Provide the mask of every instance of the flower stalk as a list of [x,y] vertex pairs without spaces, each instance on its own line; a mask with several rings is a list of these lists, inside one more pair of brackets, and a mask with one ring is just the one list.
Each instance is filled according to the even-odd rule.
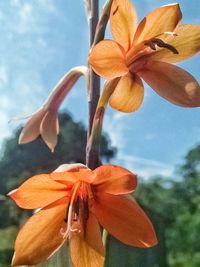
[[91,133],[87,143],[87,146],[86,151],[87,149],[87,154],[91,155],[99,154],[102,130],[102,126],[105,112],[105,110],[109,101],[110,97],[118,83],[119,79],[120,78],[117,78],[110,81],[105,82],[104,86],[102,90],[102,93],[99,99],[98,103],[94,117],[93,122]]
[[[90,136],[91,133],[93,120],[98,101],[100,93],[100,77],[96,74],[94,72],[90,66],[89,72],[88,83],[88,107],[89,111],[88,132],[88,141]],[[96,29],[98,23],[99,15],[99,1],[97,0],[92,0],[91,3],[91,15],[89,19],[90,42],[90,47],[94,46],[93,45]],[[99,158],[97,153],[93,154],[91,154],[91,152],[86,150],[86,164],[89,168],[93,169],[98,166]]]
[[108,22],[110,13],[111,7],[113,0],[107,0],[104,5],[103,8],[102,12],[99,19],[96,29],[93,44],[93,46],[99,42],[100,41],[104,39],[106,27]]
[[[88,79],[88,104],[89,110],[88,135],[88,139],[86,149],[86,163],[89,168],[93,169],[100,165],[99,155],[100,149],[100,143],[102,127],[102,122],[104,114],[105,108],[107,105],[109,97],[109,91],[111,90],[110,83],[107,83],[104,88],[104,92],[102,94],[100,99],[100,77],[93,71],[91,67],[90,67]],[[113,0],[107,0],[105,3],[99,19],[99,4],[97,0],[90,0],[90,14],[89,18],[90,36],[90,48],[91,48],[100,41],[104,39],[105,32],[109,17],[111,7]],[[112,84],[113,84],[117,81],[113,81]]]

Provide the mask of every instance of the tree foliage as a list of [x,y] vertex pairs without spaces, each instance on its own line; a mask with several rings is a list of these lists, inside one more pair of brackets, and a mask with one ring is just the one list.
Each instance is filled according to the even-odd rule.
[[189,151],[185,157],[184,162],[179,168],[178,172],[179,180],[175,177],[169,180],[162,177],[154,177],[150,180],[144,181],[140,184],[136,193],[137,197],[141,204],[148,207],[164,219],[166,244],[167,248],[166,249],[168,261],[168,265],[171,267],[200,267],[200,241],[199,237],[200,227],[200,145],[198,145]]

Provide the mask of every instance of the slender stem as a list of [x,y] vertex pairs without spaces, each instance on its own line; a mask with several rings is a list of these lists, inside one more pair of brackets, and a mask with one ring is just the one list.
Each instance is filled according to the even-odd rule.
[[[100,93],[100,77],[94,73],[92,69],[90,67],[89,74],[88,103],[89,108],[89,112],[88,133],[88,140],[91,133],[92,126],[93,120],[97,105]],[[98,23],[99,11],[99,0],[92,0],[91,3],[91,16],[89,20],[90,36],[90,47],[92,47],[94,40],[96,29]],[[89,168],[93,169],[97,167],[99,163],[99,160],[98,153],[93,153],[86,151],[86,163]]]
[[98,103],[94,117],[93,122],[91,133],[87,143],[87,147],[86,150],[89,155],[99,154],[101,137],[102,132],[102,128],[103,120],[106,108],[110,98],[119,80],[119,78],[117,78],[110,81],[105,82],[101,95],[99,99]]
[[98,22],[94,38],[93,46],[103,39],[104,39],[105,32],[109,17],[110,13],[110,11],[113,0],[107,0],[104,5],[101,15]]

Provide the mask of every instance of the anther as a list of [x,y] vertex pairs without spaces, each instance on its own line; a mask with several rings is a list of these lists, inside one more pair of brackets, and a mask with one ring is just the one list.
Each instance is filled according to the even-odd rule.
[[168,49],[169,50],[175,54],[179,54],[178,50],[173,46],[164,42],[164,41],[158,38],[153,38],[153,39],[145,41],[144,44],[144,45],[149,46],[152,50],[156,50],[156,46]]
[[86,221],[88,219],[89,215],[88,200],[88,198],[87,198],[83,200],[83,204],[84,214],[84,220]]
[[73,220],[74,222],[78,221],[78,217],[77,213],[74,213]]
[[76,213],[78,217],[79,216],[79,212],[80,206],[79,208],[80,204],[80,197],[78,196],[74,203],[73,208],[73,209],[75,213],[75,215]]
[[115,15],[119,8],[119,7],[118,5],[114,11],[113,10],[113,15]]
[[178,36],[179,35],[175,32],[164,32],[164,34],[168,35],[176,37],[174,36]]

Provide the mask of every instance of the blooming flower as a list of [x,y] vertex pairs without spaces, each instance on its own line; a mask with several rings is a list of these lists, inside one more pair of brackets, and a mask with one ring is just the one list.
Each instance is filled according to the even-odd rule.
[[70,252],[72,264],[76,267],[90,266],[93,267],[102,267],[104,260],[104,249],[100,232],[99,223],[111,234],[126,244],[139,247],[150,247],[156,244],[157,241],[154,230],[150,221],[138,204],[128,194],[135,190],[137,182],[136,175],[123,168],[112,165],[106,165],[99,167],[92,171],[82,164],[66,164],[60,166],[55,172],[48,174],[43,174],[35,176],[29,179],[17,189],[9,193],[9,196],[14,199],[18,206],[28,209],[36,209],[40,208],[24,225],[18,235],[15,244],[15,252],[13,258],[12,265],[32,265],[44,261],[54,254],[63,244],[68,238],[69,242]]
[[104,40],[98,43],[91,51],[89,58],[89,62],[96,73],[109,80],[113,79],[117,77],[121,77],[115,89],[110,98],[110,105],[116,109],[125,112],[132,112],[138,109],[143,101],[144,93],[143,84],[141,78],[155,90],[158,94],[174,104],[185,107],[193,107],[200,106],[200,88],[198,83],[193,76],[184,70],[169,63],[175,63],[191,57],[200,50],[200,26],[178,24],[181,19],[182,15],[178,4],[173,4],[162,6],[151,12],[136,27],[136,12],[130,0],[113,0],[110,15],[110,21],[111,29],[114,40]]
[[62,102],[73,86],[77,81],[81,75],[87,75],[87,67],[83,66],[79,66],[71,69],[58,83],[53,90],[45,102],[39,110],[32,115],[26,124],[21,133],[19,139],[19,144],[24,144],[32,141],[36,139],[40,135],[49,148],[53,152],[55,147],[57,143],[57,136],[59,132],[58,114],[58,110]]

